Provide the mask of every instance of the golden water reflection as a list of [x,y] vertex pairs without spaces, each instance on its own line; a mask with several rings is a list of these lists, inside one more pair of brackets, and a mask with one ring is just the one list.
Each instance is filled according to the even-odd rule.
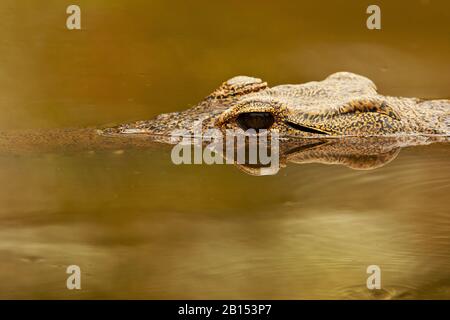
[[[171,164],[168,152],[127,151],[123,153],[105,152],[71,154],[51,154],[9,157],[4,154],[0,159],[1,180],[9,182],[0,189],[0,239],[0,278],[1,298],[305,298],[449,298],[450,230],[448,203],[450,183],[449,149],[444,143],[403,150],[396,160],[381,168],[369,171],[357,171],[341,166],[306,164],[288,167],[277,176],[256,177],[245,175],[232,166],[176,166]],[[81,291],[73,292],[65,288],[65,268],[71,264],[80,265],[83,275]],[[371,292],[365,288],[366,267],[372,264],[381,266],[383,291]]]

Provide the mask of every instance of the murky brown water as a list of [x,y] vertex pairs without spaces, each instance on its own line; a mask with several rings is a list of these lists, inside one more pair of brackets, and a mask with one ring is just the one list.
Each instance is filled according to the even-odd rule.
[[[168,149],[87,150],[78,152],[48,151],[21,154],[0,152],[0,298],[400,298],[450,298],[450,149],[448,143],[402,149],[396,159],[377,169],[360,171],[337,165],[309,164],[290,164],[276,175],[261,177],[249,176],[229,165],[172,165]],[[365,2],[278,2],[276,6],[258,1],[204,1],[169,3],[162,1],[78,1],[82,11],[82,31],[65,30],[65,1],[30,2],[7,1],[0,3],[0,130],[81,127],[149,118],[161,112],[179,110],[195,103],[226,79],[239,73],[261,77],[271,84],[294,83],[321,79],[330,73],[342,70],[357,72],[372,78],[384,94],[438,98],[449,98],[450,77],[449,4],[443,1],[381,2],[383,23],[381,32],[365,29]],[[82,271],[82,291],[66,290],[66,266],[78,264]],[[366,290],[366,267],[375,264],[381,267],[383,291]]]

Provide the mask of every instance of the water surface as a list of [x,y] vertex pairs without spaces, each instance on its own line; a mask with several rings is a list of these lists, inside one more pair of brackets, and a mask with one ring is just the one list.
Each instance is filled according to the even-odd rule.
[[[232,165],[173,165],[169,149],[66,150],[45,150],[23,154],[0,152],[0,298],[260,298],[311,299],[366,298],[371,299],[450,298],[450,149],[448,143],[402,149],[396,159],[375,170],[353,170],[344,166],[317,164],[291,164],[273,176],[256,177],[244,174]],[[202,99],[227,78],[240,74],[261,77],[271,85],[319,80],[336,71],[352,71],[372,78],[384,94],[433,98],[449,98],[450,79],[449,2],[440,1],[381,2],[383,22],[382,31],[370,31],[365,28],[367,2],[279,1],[276,5],[258,1],[197,1],[193,2],[80,0],[83,31],[65,30],[65,8],[69,3],[53,0],[43,3],[7,0],[0,3],[0,131],[94,126],[149,118],[160,113],[184,109]],[[375,264],[382,269],[382,291],[366,290],[366,267]],[[66,290],[67,265],[78,264],[82,271],[82,291]]]

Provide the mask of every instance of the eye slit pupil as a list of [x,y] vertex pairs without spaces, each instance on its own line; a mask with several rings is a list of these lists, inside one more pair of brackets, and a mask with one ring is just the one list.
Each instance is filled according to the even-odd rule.
[[268,129],[272,126],[275,121],[274,116],[269,112],[251,112],[239,114],[236,120],[237,124],[244,130],[252,129],[259,130],[264,129]]

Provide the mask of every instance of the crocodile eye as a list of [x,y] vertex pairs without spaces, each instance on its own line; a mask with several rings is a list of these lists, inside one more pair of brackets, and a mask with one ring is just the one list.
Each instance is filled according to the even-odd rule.
[[264,129],[268,129],[272,126],[275,121],[274,116],[269,112],[252,112],[248,113],[243,113],[238,116],[236,120],[237,124],[244,130],[253,129],[257,130]]

